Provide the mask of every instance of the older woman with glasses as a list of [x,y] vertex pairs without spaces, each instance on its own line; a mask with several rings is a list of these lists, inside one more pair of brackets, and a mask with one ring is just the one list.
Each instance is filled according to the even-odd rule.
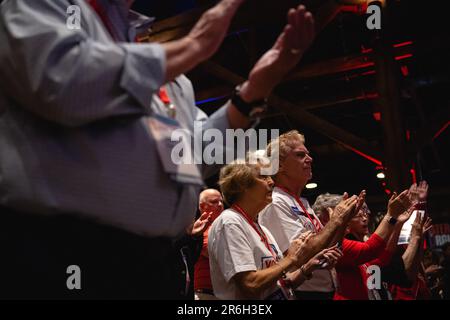
[[[396,248],[398,239],[402,226],[410,217],[414,207],[409,195],[409,191],[405,190],[398,196],[395,192],[389,200],[387,213],[378,226],[374,233],[367,239],[369,234],[368,225],[370,210],[365,202],[358,212],[350,221],[346,230],[346,236],[342,242],[342,248],[343,256],[336,265],[339,286],[334,298],[336,300],[358,300],[377,299],[376,292],[368,289],[367,282],[369,276],[368,267],[372,265],[376,265],[380,267],[387,265]],[[341,196],[328,194],[319,196],[313,206],[314,210],[321,214],[332,213],[334,208],[340,200]]]
[[225,201],[231,207],[223,212],[212,225],[209,234],[208,248],[210,260],[211,278],[215,295],[218,299],[262,299],[277,300],[291,299],[293,295],[290,288],[297,286],[305,280],[306,268],[309,272],[319,265],[318,261],[325,259],[329,264],[334,265],[341,255],[336,247],[323,250],[317,254],[308,244],[311,233],[306,233],[292,242],[285,257],[268,229],[259,225],[258,220],[258,214],[268,204],[272,201],[272,190],[274,184],[270,176],[260,175],[261,164],[252,164],[247,161],[237,161],[221,169],[219,184]]

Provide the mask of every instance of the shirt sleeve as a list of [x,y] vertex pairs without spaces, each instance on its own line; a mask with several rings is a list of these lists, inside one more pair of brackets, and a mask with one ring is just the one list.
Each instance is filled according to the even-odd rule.
[[290,210],[288,205],[283,203],[270,203],[266,208],[261,214],[259,218],[260,223],[269,230],[278,245],[280,249],[283,253],[289,248],[291,242],[296,236],[306,231],[306,230],[302,224],[296,223],[291,219],[289,218]]
[[380,267],[384,267],[390,264],[392,257],[393,253],[387,250],[383,250],[383,252],[376,258],[368,262],[368,264],[372,265],[376,265]]
[[216,254],[216,258],[226,281],[230,281],[236,274],[247,271],[256,271],[257,269],[254,259],[253,250],[246,236],[242,226],[236,223],[229,223],[222,226],[217,236],[218,242]]
[[120,115],[139,115],[148,113],[152,94],[162,85],[165,77],[165,52],[160,44],[138,44],[116,43],[109,38],[100,21],[92,10],[83,1],[79,2],[81,10],[81,30],[71,30],[66,25],[67,16],[66,11],[71,2],[62,0],[58,1],[44,0],[36,1],[16,0],[3,3],[0,13],[0,40],[3,32],[7,43],[6,56],[1,57],[3,48],[0,52],[0,58],[6,58],[1,67],[0,73],[13,80],[8,82],[8,91],[25,109],[45,119],[67,126],[81,126],[97,120]]
[[362,242],[344,239],[342,245],[343,255],[337,264],[337,267],[341,267],[356,266],[366,263],[378,257],[382,253],[384,249],[386,244],[384,240],[376,234],[373,234],[366,242]]

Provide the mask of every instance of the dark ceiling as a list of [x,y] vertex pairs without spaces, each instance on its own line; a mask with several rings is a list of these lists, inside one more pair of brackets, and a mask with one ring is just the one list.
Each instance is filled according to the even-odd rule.
[[[427,180],[431,187],[432,203],[437,219],[449,219],[449,206],[446,198],[450,196],[448,164],[450,160],[449,130],[450,110],[450,42],[450,32],[446,10],[437,6],[438,2],[422,1],[387,1],[389,10],[383,12],[382,32],[370,30],[366,27],[367,15],[354,12],[355,6],[343,6],[327,25],[322,16],[325,6],[331,1],[248,1],[240,11],[218,53],[205,65],[199,67],[188,74],[194,85],[198,106],[209,114],[225,103],[239,77],[245,77],[257,58],[271,46],[284,24],[287,7],[304,2],[317,16],[316,21],[324,26],[300,64],[273,93],[288,105],[283,110],[278,100],[270,104],[270,112],[260,124],[260,128],[278,128],[282,132],[295,128],[306,135],[306,143],[314,159],[314,180],[318,185],[317,189],[305,190],[305,195],[313,202],[318,194],[326,192],[339,193],[346,191],[355,193],[364,187],[368,192],[368,201],[373,210],[383,210],[387,201],[386,190],[394,185],[389,176],[406,172],[410,183],[412,176],[409,169],[415,169],[416,176]],[[137,0],[134,9],[157,18],[151,37],[151,41],[165,41],[177,38],[186,33],[205,5],[211,5],[216,1],[159,1]],[[386,100],[381,100],[376,55],[389,56],[389,51],[378,53],[372,49],[380,41],[391,45],[393,63],[388,72],[396,85]],[[388,150],[390,144],[396,138],[406,148],[402,156],[406,165],[389,172],[385,187],[382,180],[376,178],[377,159],[386,167],[386,162],[396,160]],[[391,103],[391,99],[398,99],[396,110],[400,116],[398,121],[382,122],[378,117],[391,112],[389,108],[383,108],[379,101]],[[401,128],[402,137],[391,135],[394,126]],[[362,156],[361,152],[372,157],[374,161]],[[209,183],[214,186],[214,178]]]

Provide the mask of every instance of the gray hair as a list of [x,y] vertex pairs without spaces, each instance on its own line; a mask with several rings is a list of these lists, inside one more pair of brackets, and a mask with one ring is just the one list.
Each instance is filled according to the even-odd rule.
[[327,214],[327,208],[329,207],[333,208],[337,206],[342,200],[343,196],[338,194],[334,194],[326,193],[318,196],[313,206],[314,211],[319,217],[324,214]]

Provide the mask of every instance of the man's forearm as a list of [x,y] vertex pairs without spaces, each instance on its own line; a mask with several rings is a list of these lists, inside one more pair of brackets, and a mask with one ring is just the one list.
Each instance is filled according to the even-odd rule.
[[178,76],[191,70],[201,62],[199,59],[198,50],[199,50],[198,45],[195,40],[185,37],[178,40],[162,44],[162,45],[165,50],[166,54],[166,66],[165,83],[172,80]]
[[312,238],[308,244],[311,250],[308,254],[304,255],[304,259],[303,263],[305,263],[320,251],[334,244],[336,239],[342,239],[345,231],[346,225],[343,219],[331,219],[321,231]]

